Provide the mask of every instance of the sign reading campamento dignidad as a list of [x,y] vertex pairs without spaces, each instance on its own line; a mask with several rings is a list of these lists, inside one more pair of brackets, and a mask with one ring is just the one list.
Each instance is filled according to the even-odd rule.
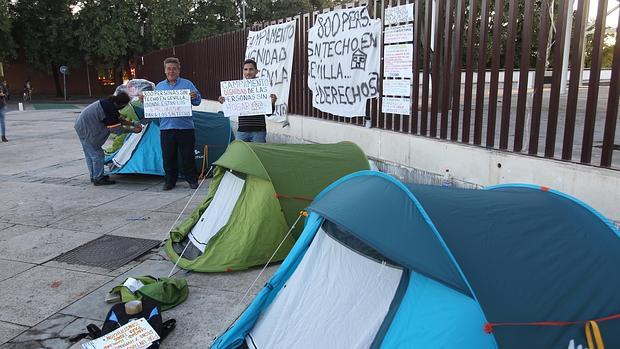
[[189,89],[182,89],[178,90],[145,91],[144,92],[144,106],[145,118],[179,117],[192,116],[192,109]]
[[259,78],[249,79],[226,81],[220,82],[221,94],[224,98],[223,109],[225,116],[267,115],[272,114],[272,105],[269,91],[271,87],[268,79]]

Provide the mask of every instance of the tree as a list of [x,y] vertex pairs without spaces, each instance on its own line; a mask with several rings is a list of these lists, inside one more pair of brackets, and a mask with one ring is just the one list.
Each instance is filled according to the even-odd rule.
[[15,43],[13,39],[11,31],[13,24],[13,20],[12,15],[9,10],[10,0],[0,0],[0,41],[2,44],[0,47],[0,62],[5,62],[15,58],[16,54],[15,47]]
[[74,55],[77,48],[74,34],[75,24],[71,8],[74,4],[74,0],[18,0],[14,5],[13,12],[16,18],[13,34],[16,40],[32,69],[45,73],[53,75],[56,88],[57,95],[62,96],[58,69],[61,64],[78,65],[80,60]]
[[87,63],[102,67],[112,67],[114,72],[114,79],[117,84],[122,83],[122,72],[127,67],[129,59],[134,56],[136,52],[140,52],[143,46],[143,41],[141,35],[141,24],[135,20],[141,4],[137,1],[117,0],[87,0],[80,3],[81,8],[78,14],[79,27],[76,31],[80,47],[84,54]]
[[155,48],[164,48],[187,42],[190,38],[191,34],[192,19],[193,1],[189,0],[165,1],[153,0],[142,0],[145,11],[145,37],[152,43]]
[[193,25],[191,33],[190,40],[194,41],[218,34],[234,31],[242,28],[241,4],[240,0],[233,1],[229,0],[208,0],[199,2],[192,13],[192,20]]

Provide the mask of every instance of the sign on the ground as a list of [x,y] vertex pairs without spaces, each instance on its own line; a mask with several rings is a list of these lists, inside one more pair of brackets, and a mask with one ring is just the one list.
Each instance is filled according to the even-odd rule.
[[155,341],[161,338],[144,318],[142,318],[130,322],[104,336],[82,344],[82,349],[141,349],[146,348]]
[[189,89],[182,89],[178,90],[144,91],[144,106],[145,118],[181,117],[192,116],[192,109]]
[[350,117],[366,115],[366,100],[379,97],[379,77],[381,46],[381,19],[371,19],[366,6],[361,7],[338,10],[318,15],[314,25],[309,31],[307,51],[308,55],[308,86],[313,92],[313,107],[325,112],[340,116]]
[[286,121],[292,71],[293,56],[295,44],[295,33],[296,21],[292,21],[284,23],[273,25],[267,27],[259,31],[249,31],[247,40],[246,53],[245,57],[255,60],[257,64],[259,78],[269,79],[270,84],[270,88],[269,92],[277,95],[277,99],[273,113],[268,111],[268,120],[276,122],[282,122]]
[[249,79],[226,81],[220,82],[221,94],[224,97],[223,110],[225,116],[267,115],[272,113],[272,105],[270,95],[270,84],[268,79],[258,78],[254,79]]

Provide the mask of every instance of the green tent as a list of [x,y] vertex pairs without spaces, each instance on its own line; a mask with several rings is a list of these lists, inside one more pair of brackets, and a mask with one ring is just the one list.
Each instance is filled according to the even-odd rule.
[[188,218],[172,230],[165,246],[165,251],[175,263],[183,255],[178,265],[185,269],[203,272],[219,272],[245,269],[266,263],[282,241],[282,244],[272,261],[279,261],[284,259],[295,242],[304,222],[299,221],[291,234],[283,241],[287,233],[302,211],[321,190],[344,175],[361,170],[369,169],[368,159],[358,146],[350,142],[343,142],[335,144],[263,144],[234,141],[215,164],[214,177],[206,197]]

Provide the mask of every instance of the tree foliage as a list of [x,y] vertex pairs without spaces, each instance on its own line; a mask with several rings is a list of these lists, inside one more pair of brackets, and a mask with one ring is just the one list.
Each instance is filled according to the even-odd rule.
[[2,62],[15,58],[16,54],[15,45],[11,32],[13,24],[13,16],[9,8],[10,3],[9,0],[0,0],[0,62]]

